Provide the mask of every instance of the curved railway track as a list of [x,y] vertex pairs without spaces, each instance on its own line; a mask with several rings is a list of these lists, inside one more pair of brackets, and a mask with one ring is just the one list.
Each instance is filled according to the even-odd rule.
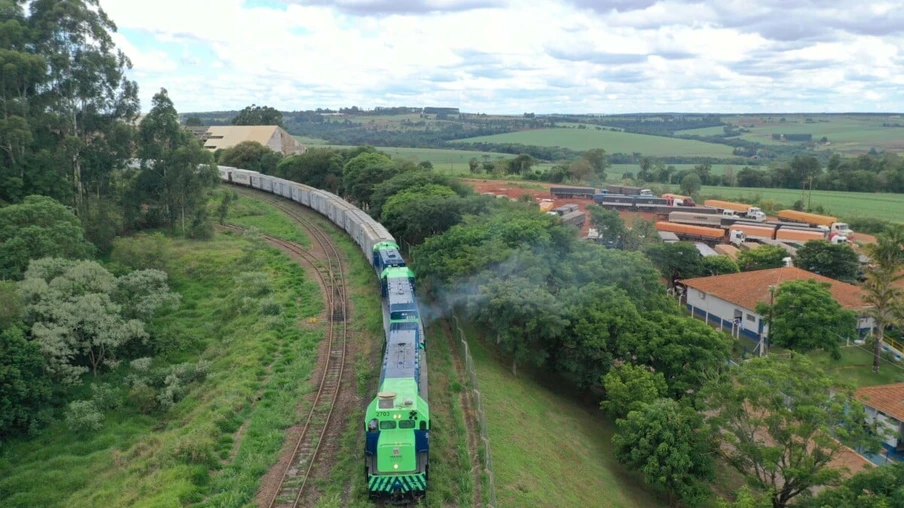
[[[266,234],[262,235],[266,240],[300,256],[313,267],[325,290],[329,317],[327,336],[329,352],[317,392],[292,453],[292,458],[286,465],[279,488],[267,504],[267,508],[298,507],[321,449],[340,390],[346,359],[348,331],[348,299],[341,256],[328,235],[313,221],[277,200],[249,191],[239,191],[240,194],[259,199],[275,206],[309,231],[311,239],[326,253],[325,275],[320,267],[322,260],[297,244]],[[244,229],[236,226],[225,226],[235,231]]]

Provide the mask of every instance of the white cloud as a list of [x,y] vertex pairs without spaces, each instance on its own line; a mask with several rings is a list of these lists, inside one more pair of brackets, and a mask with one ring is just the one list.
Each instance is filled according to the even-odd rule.
[[[619,7],[594,10],[601,3],[584,0],[513,2],[488,0],[345,0],[337,4],[323,0],[272,0],[272,6],[245,7],[245,0],[162,0],[152,3],[129,0],[100,0],[103,7],[123,31],[145,35],[132,41],[118,33],[116,43],[133,61],[145,109],[153,92],[165,85],[181,111],[240,108],[253,102],[289,110],[322,107],[396,105],[450,105],[481,112],[614,112],[662,110],[749,112],[782,104],[796,110],[874,110],[877,101],[899,111],[904,105],[904,29],[896,29],[897,4],[879,1],[830,0],[790,4],[776,0],[683,1],[621,0],[607,4]],[[179,47],[172,58],[155,44]]]

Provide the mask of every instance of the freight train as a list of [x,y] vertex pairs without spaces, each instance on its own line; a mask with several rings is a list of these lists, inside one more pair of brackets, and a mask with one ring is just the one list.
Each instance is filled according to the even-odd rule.
[[233,167],[217,166],[222,181],[275,194],[313,209],[347,232],[362,251],[374,269],[381,289],[385,338],[383,358],[378,391],[367,407],[364,422],[364,469],[365,481],[371,498],[397,503],[412,502],[426,495],[429,477],[429,435],[431,423],[429,410],[425,338],[414,286],[415,276],[406,263],[394,238],[381,224],[364,212],[332,193],[287,180]]

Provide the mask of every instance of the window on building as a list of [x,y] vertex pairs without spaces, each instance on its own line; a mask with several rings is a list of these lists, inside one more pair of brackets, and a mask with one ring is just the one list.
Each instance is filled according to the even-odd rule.
[[755,316],[752,314],[748,314],[750,313],[746,314],[746,318],[748,321],[755,322],[756,320]]

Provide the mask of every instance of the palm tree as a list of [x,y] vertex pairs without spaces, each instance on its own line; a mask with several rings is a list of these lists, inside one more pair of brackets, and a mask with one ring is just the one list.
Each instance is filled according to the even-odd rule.
[[877,243],[865,245],[864,249],[875,265],[866,273],[866,281],[863,286],[865,293],[863,297],[864,302],[871,306],[866,313],[875,320],[876,338],[874,349],[873,371],[878,373],[881,348],[885,329],[889,326],[900,325],[902,314],[904,314],[904,291],[894,284],[904,277],[902,270],[904,266],[904,225],[892,225],[877,237]]

